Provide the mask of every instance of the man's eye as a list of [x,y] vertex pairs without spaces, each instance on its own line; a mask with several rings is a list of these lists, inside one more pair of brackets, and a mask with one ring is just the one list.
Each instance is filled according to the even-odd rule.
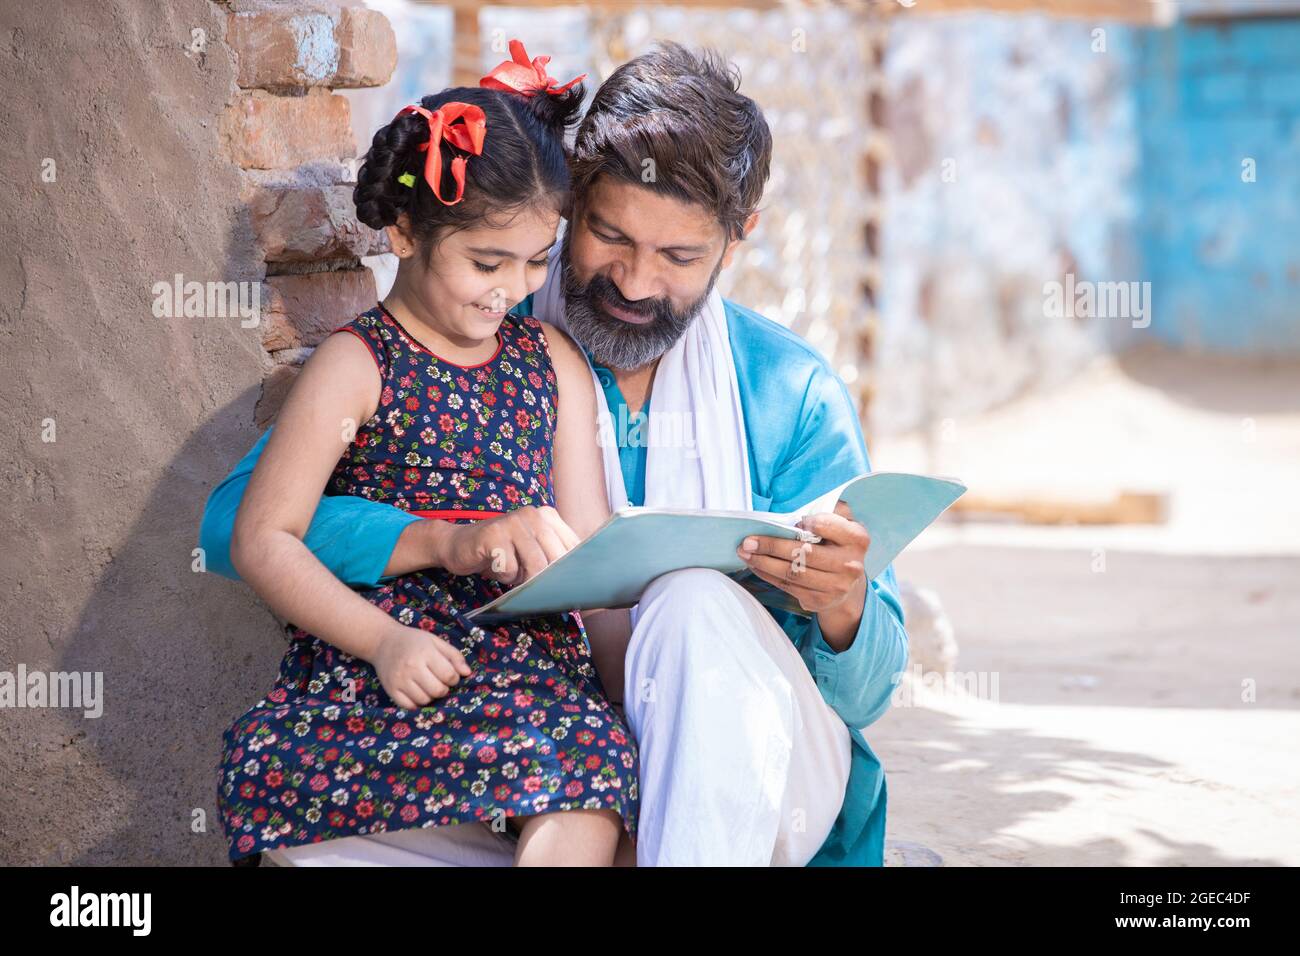
[[622,241],[620,238],[612,236],[593,230],[593,234],[599,239],[604,242],[613,244],[614,243],[618,243]]
[[494,273],[499,267],[499,263],[491,265],[475,261],[473,263],[477,270],[484,273]]
[[673,264],[681,266],[687,266],[699,261],[699,257],[694,258],[684,259],[671,255],[666,256]]

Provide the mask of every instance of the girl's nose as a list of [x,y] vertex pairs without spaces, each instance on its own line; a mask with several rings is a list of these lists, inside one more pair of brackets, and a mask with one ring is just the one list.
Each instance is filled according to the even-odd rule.
[[508,309],[524,299],[536,289],[531,288],[524,273],[521,269],[500,285],[493,288],[491,293],[492,307],[496,309]]

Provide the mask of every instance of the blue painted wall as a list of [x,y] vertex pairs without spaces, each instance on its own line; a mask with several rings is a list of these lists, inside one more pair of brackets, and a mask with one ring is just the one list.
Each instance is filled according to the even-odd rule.
[[[1141,31],[1136,81],[1141,142],[1139,240],[1144,278],[1152,280],[1152,332],[1171,344],[1216,351],[1249,353],[1300,352],[1300,18],[1180,22],[1174,28]],[[1243,161],[1254,160],[1255,182],[1243,181]]]

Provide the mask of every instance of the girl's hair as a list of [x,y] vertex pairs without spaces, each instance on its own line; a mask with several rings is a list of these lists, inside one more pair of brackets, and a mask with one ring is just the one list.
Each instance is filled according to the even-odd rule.
[[[449,167],[456,155],[467,158],[463,201],[449,206],[436,197],[424,176],[426,154],[418,148],[429,140],[429,121],[415,112],[402,114],[376,132],[358,174],[353,196],[359,220],[376,230],[397,223],[399,214],[406,212],[415,239],[427,248],[454,231],[473,225],[487,216],[510,215],[538,203],[549,203],[562,210],[570,185],[564,134],[576,121],[585,93],[581,83],[560,95],[541,93],[531,96],[483,88],[457,87],[424,97],[419,104],[431,112],[450,102],[462,102],[481,107],[487,120],[482,155],[468,154],[442,139],[439,143],[442,165],[441,185],[444,198],[453,198],[456,186]],[[415,176],[411,187],[397,180],[405,172]]]

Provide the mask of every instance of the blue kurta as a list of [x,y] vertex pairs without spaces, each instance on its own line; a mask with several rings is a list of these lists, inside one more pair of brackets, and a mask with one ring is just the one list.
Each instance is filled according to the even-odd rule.
[[[748,309],[726,301],[728,328],[746,426],[754,509],[787,513],[870,468],[861,426],[847,390],[820,354],[796,334]],[[816,618],[768,609],[796,646],[827,703],[847,724],[854,744],[844,805],[829,836],[809,865],[882,865],[887,802],[885,771],[861,732],[887,711],[896,682],[908,661],[908,642],[892,564],[868,588],[861,624],[851,646],[838,654],[823,639]],[[373,586],[383,579],[383,571],[405,525],[419,519],[390,506],[354,497],[324,496],[303,541],[342,581],[357,587]],[[235,513],[267,434],[214,490],[207,504],[199,537],[209,568],[236,579],[228,554]],[[620,459],[630,503],[643,503],[646,447],[620,444]],[[596,369],[615,423],[623,400],[611,373]],[[525,315],[532,307],[528,298],[512,311]]]

